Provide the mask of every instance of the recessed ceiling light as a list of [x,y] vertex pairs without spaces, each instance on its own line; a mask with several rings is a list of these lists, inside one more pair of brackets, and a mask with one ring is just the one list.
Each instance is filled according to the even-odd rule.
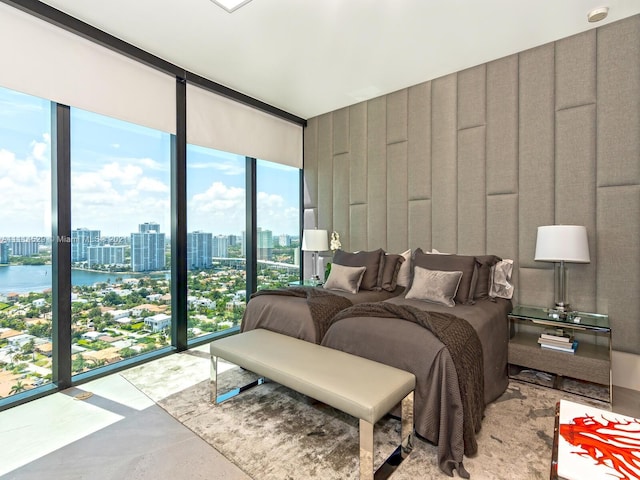
[[588,14],[588,21],[592,23],[594,23],[602,20],[606,18],[607,17],[609,8],[607,7],[600,7],[590,11]]
[[229,13],[231,13],[243,6],[252,0],[210,0],[225,10]]

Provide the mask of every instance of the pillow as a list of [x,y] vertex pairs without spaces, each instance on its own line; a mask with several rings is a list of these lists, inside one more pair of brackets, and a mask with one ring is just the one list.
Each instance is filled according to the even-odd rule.
[[412,253],[411,249],[410,249],[400,254],[404,259],[404,262],[402,263],[398,272],[396,281],[397,285],[405,287],[409,286],[411,282],[411,261]]
[[473,303],[474,293],[473,289],[475,277],[474,273],[476,266],[476,261],[475,256],[452,255],[436,254],[437,255],[424,253],[419,247],[414,254],[414,265],[432,270],[449,271],[458,271],[462,272],[462,276],[454,301],[459,304],[468,304]]
[[332,267],[328,278],[324,285],[324,289],[345,291],[354,294],[358,293],[366,267],[362,266],[358,267],[350,267],[334,263]]
[[333,263],[341,265],[354,267],[359,266],[363,266],[367,268],[361,282],[360,288],[364,290],[374,290],[379,286],[378,281],[379,271],[381,266],[382,256],[384,256],[384,250],[380,249],[373,251],[361,251],[357,253],[351,253],[340,250],[336,251],[333,258]]
[[489,293],[491,281],[491,267],[503,259],[494,255],[484,255],[475,257],[478,263],[477,279],[474,297],[476,299],[480,299],[489,298]]
[[509,259],[505,259],[498,262],[491,267],[491,285],[489,293],[490,297],[498,297],[508,299],[512,298],[514,290],[514,286],[511,282],[511,278],[513,269],[513,260]]
[[383,256],[383,264],[382,275],[380,281],[380,289],[393,292],[396,289],[398,272],[405,261],[403,255],[393,254],[388,254]]
[[416,266],[414,272],[414,276],[412,284],[406,295],[405,299],[415,299],[444,305],[452,308],[455,304],[454,298],[458,289],[463,273],[459,271],[443,271],[431,270]]

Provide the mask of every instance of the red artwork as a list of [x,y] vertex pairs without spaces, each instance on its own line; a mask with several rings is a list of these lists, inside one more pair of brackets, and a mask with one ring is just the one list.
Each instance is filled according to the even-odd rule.
[[[561,423],[559,427],[559,433],[568,443],[575,447],[579,447],[579,450],[572,450],[571,453],[593,459],[596,465],[605,465],[618,473],[611,472],[610,478],[615,479],[636,480],[640,478],[640,420],[627,417],[623,418],[607,419],[605,413],[597,415],[584,414],[584,416],[574,417],[570,423]],[[611,414],[612,418],[617,416]]]

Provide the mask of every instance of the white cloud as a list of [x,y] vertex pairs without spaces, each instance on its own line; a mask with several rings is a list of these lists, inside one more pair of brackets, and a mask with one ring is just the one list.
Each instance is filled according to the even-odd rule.
[[169,193],[170,190],[168,186],[162,182],[158,180],[146,177],[144,177],[137,183],[137,189],[141,191],[150,192]]
[[188,227],[189,231],[198,230],[207,231],[218,234],[238,233],[245,229],[245,188],[229,187],[220,182],[213,182],[205,192],[194,195],[188,202],[189,215],[188,220]]
[[138,183],[143,174],[143,169],[137,166],[128,164],[122,164],[117,162],[113,162],[103,166],[99,173],[104,178],[108,180],[115,180],[124,185],[134,185]]

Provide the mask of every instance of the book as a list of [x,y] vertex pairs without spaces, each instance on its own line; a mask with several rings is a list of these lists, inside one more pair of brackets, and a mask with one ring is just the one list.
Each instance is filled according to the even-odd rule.
[[539,338],[556,341],[560,341],[566,343],[570,343],[573,341],[573,337],[570,335],[561,336],[542,333]]
[[546,339],[544,338],[539,338],[538,341],[539,344],[544,345],[554,346],[561,347],[571,347],[572,345],[572,341],[571,343],[563,341]]
[[575,353],[575,351],[578,345],[578,341],[574,341],[571,345],[563,346],[549,345],[545,344],[541,344],[541,348],[542,348],[569,353]]

